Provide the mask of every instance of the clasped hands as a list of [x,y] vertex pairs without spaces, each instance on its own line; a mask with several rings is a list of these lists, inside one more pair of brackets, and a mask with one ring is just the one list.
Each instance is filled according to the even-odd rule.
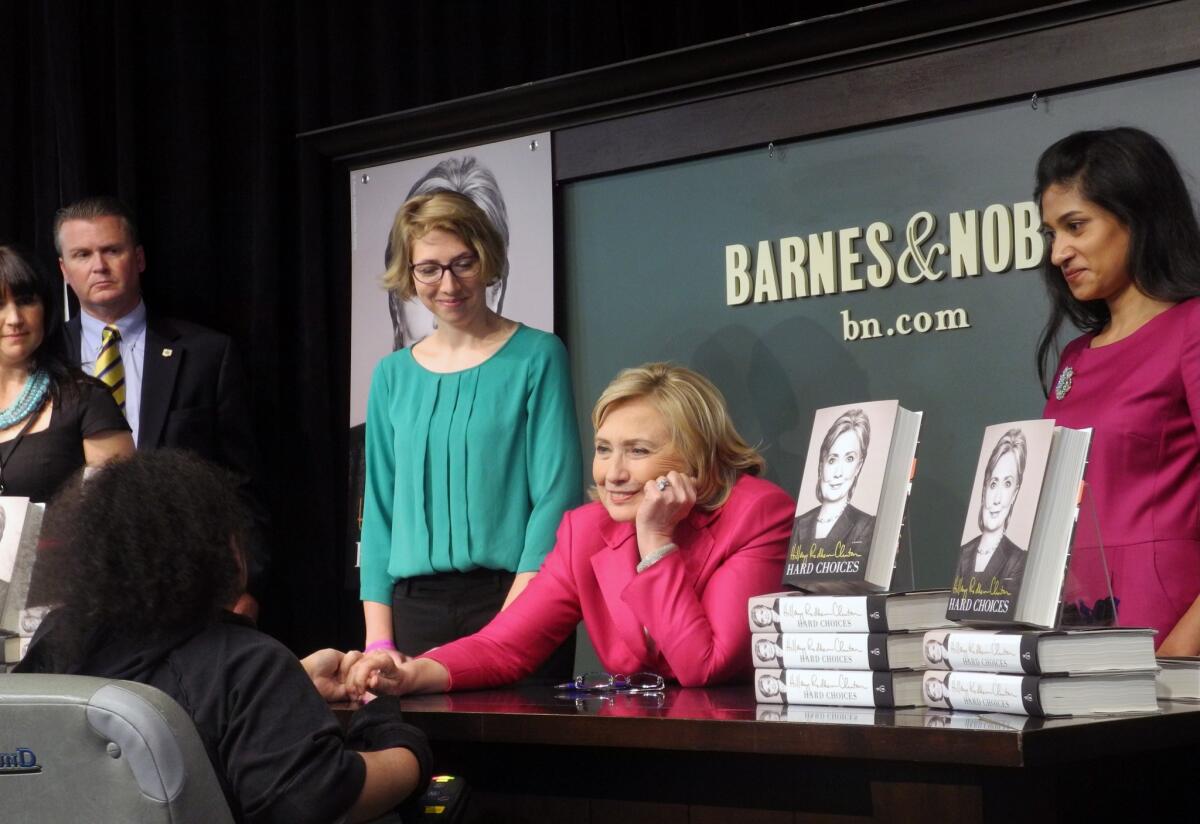
[[[401,695],[417,691],[436,691],[449,685],[447,675],[441,665],[430,659],[411,660],[394,650],[377,650],[367,653],[356,651],[344,652],[324,648],[302,659],[301,663],[321,696],[328,702],[360,701],[369,693]],[[640,554],[644,557],[673,542],[675,526],[690,513],[696,502],[696,480],[690,476],[674,470],[645,483],[635,520]]]
[[335,649],[322,649],[304,658],[300,662],[320,695],[328,702],[360,701],[369,693],[402,695],[413,690],[414,665],[406,656],[387,650],[381,650],[365,653],[358,651],[343,652]]

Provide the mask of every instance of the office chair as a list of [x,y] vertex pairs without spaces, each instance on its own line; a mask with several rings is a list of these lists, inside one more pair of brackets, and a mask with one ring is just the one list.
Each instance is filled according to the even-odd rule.
[[172,699],[157,689],[133,682],[69,675],[0,674],[0,819],[12,815],[26,822],[61,822],[82,821],[121,824],[234,824],[231,812],[192,720]]

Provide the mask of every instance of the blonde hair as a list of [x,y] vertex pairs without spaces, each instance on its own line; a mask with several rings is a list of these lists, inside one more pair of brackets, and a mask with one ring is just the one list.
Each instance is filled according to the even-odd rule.
[[505,241],[482,209],[467,196],[449,191],[439,191],[410,198],[397,211],[389,236],[392,258],[382,278],[382,285],[405,301],[416,296],[411,267],[412,244],[434,230],[449,232],[459,238],[479,259],[479,277],[485,287],[501,279],[507,259]]
[[592,411],[593,427],[598,430],[610,412],[621,404],[644,399],[661,414],[671,434],[672,444],[697,480],[697,506],[714,510],[724,504],[741,473],[759,475],[765,468],[765,460],[738,433],[729,417],[723,395],[707,378],[687,368],[669,363],[651,363],[621,371],[601,394]]

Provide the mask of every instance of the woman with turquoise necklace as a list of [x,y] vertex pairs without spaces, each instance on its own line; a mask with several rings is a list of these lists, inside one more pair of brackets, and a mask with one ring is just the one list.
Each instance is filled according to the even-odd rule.
[[[374,371],[366,420],[366,477],[360,558],[367,651],[386,650],[398,661],[477,631],[520,594],[553,545],[562,513],[579,503],[583,486],[578,433],[566,352],[558,338],[502,317],[487,305],[487,288],[500,277],[506,257],[505,242],[481,208],[463,194],[441,191],[411,197],[398,211],[389,240],[394,257],[382,282],[402,302],[416,297],[434,316],[437,328],[425,338],[384,358]],[[569,677],[573,661],[573,643],[566,643],[538,677]]]
[[82,466],[99,466],[108,460],[133,454],[134,446],[128,425],[107,387],[70,364],[63,347],[58,308],[61,304],[61,285],[55,298],[55,286],[32,257],[7,244],[0,244],[0,495],[27,497],[36,502],[48,501],[63,482]]

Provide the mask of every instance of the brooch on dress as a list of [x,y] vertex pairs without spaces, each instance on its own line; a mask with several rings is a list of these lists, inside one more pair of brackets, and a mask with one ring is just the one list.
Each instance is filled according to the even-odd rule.
[[1067,366],[1060,374],[1055,387],[1055,396],[1057,400],[1062,401],[1069,392],[1072,387],[1074,372],[1073,367]]

